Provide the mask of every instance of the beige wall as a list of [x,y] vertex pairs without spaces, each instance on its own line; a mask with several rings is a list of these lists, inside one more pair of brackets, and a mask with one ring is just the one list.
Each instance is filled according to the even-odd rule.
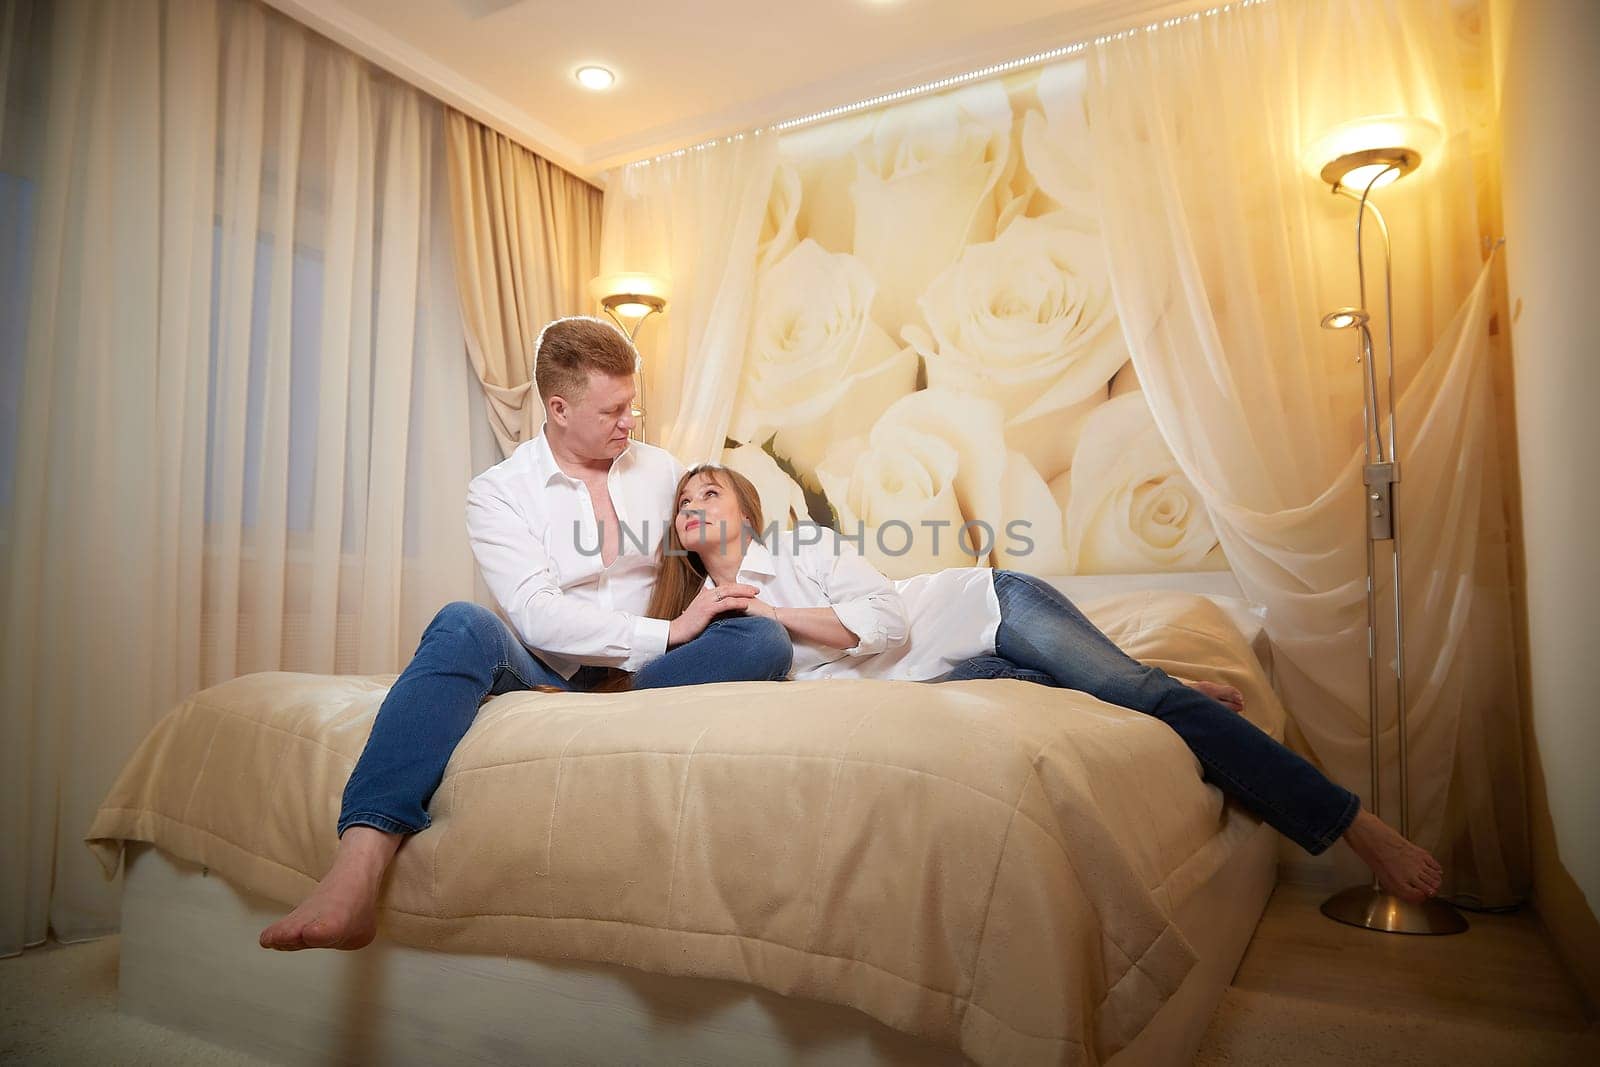
[[1600,4],[1589,0],[1519,0],[1494,6],[1509,16],[1504,75],[1504,218],[1514,360],[1528,646],[1530,808],[1533,824],[1536,903],[1555,940],[1594,1000],[1600,994],[1600,766],[1600,554],[1593,548],[1600,517],[1600,275],[1600,16]]

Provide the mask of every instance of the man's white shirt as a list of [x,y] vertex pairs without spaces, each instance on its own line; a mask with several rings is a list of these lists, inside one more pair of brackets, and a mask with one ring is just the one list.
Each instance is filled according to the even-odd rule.
[[645,616],[657,571],[657,550],[675,511],[674,489],[685,468],[665,450],[632,440],[607,472],[607,486],[621,529],[620,551],[609,567],[602,565],[600,532],[587,485],[560,470],[543,431],[517,448],[510,457],[474,478],[467,489],[466,521],[473,552],[488,587],[521,642],[566,679],[585,663],[634,671],[666,652],[670,622]]

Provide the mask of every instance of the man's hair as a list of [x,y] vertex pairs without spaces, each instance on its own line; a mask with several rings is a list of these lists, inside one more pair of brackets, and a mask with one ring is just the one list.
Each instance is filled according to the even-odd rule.
[[587,389],[589,372],[594,371],[613,376],[632,377],[636,367],[636,353],[631,343],[617,327],[606,321],[590,316],[574,316],[555,320],[546,325],[536,341],[534,375],[535,385],[542,400],[558,394],[573,404],[581,401]]

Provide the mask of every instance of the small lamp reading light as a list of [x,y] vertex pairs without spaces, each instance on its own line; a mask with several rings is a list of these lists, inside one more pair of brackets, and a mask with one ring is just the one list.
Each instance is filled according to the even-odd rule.
[[[618,272],[594,278],[590,284],[591,294],[600,304],[607,315],[633,343],[643,321],[652,314],[663,311],[667,302],[667,286],[665,281],[657,276],[641,272]],[[637,431],[642,438],[645,416],[645,383],[642,368],[642,355],[636,365],[636,398],[632,413],[637,419]]]
[[1369,320],[1368,314],[1363,309],[1352,307],[1342,307],[1324,316],[1321,321],[1322,328],[1333,330],[1340,330],[1366,324]]

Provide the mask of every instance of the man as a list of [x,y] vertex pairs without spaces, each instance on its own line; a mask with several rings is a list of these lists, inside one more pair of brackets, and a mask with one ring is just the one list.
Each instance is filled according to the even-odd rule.
[[656,572],[656,549],[676,507],[671,494],[683,467],[663,449],[631,440],[636,352],[619,330],[600,319],[573,316],[546,325],[535,346],[535,382],[547,411],[543,432],[471,482],[467,496],[468,533],[480,570],[510,625],[477,603],[455,602],[440,610],[424,633],[418,650],[383,702],[364,750],[347,783],[337,830],[340,841],[331,869],[305,901],[259,936],[266,949],[361,948],[373,940],[381,880],[405,836],[428,827],[427,805],[450,757],[486,697],[543,686],[586,692],[630,672],[632,689],[787,677],[793,651],[787,632],[773,620],[743,613],[758,590],[742,585],[705,590],[682,615],[670,621],[644,617]]

